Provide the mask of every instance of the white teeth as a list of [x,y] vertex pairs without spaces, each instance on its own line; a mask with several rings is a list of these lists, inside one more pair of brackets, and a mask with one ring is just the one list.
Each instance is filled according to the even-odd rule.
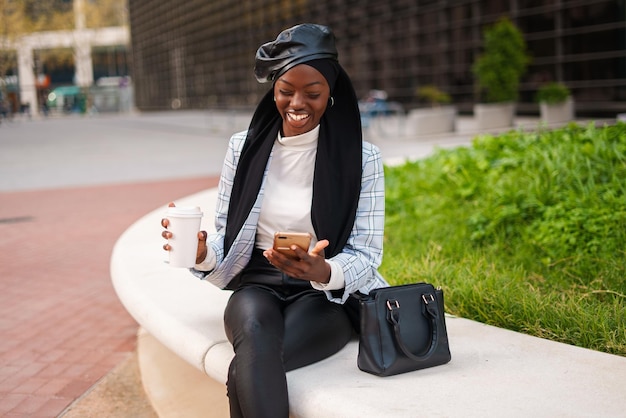
[[307,114],[298,114],[288,113],[288,116],[292,119],[296,121],[301,121],[309,117],[309,115]]

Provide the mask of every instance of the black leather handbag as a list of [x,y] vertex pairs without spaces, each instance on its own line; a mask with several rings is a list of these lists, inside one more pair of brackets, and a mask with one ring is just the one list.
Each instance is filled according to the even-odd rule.
[[360,335],[358,359],[359,370],[379,376],[389,376],[444,364],[451,360],[444,314],[443,291],[427,283],[417,283],[376,289],[360,297]]

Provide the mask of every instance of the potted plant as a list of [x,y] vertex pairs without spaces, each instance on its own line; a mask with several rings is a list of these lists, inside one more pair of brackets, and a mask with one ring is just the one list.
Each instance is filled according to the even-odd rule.
[[540,112],[541,120],[547,124],[561,123],[570,121],[574,119],[574,102],[570,90],[565,84],[558,82],[550,82],[540,87],[535,97],[540,106]]
[[428,103],[430,107],[414,109],[409,112],[407,120],[409,135],[425,135],[451,132],[455,132],[456,126],[457,108],[448,104],[452,101],[450,95],[433,85],[426,85],[416,89],[416,95],[420,100]]
[[530,58],[527,53],[525,41],[520,31],[508,18],[504,17],[497,21],[493,26],[486,28],[483,35],[484,39],[484,51],[477,59],[472,68],[477,81],[478,92],[481,98],[480,103],[474,106],[474,112],[480,129],[488,129],[512,126],[515,112],[515,103],[518,98],[518,92],[521,77],[525,74]]

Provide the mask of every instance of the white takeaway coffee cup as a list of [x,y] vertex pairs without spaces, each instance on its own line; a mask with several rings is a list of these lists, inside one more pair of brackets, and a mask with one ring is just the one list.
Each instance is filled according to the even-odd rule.
[[169,265],[175,267],[192,267],[196,264],[196,259],[198,243],[198,235],[201,225],[201,219],[203,215],[199,207],[186,206],[180,207],[168,207],[165,217],[169,220],[168,231],[172,233],[172,237],[167,240],[170,246],[169,257]]

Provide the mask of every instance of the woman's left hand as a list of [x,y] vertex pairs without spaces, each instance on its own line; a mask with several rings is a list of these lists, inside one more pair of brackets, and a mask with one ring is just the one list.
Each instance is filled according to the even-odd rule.
[[264,255],[269,261],[273,265],[288,276],[304,280],[324,283],[328,283],[330,279],[331,269],[329,264],[325,262],[324,250],[329,244],[328,240],[322,240],[317,242],[314,248],[308,253],[296,245],[291,246],[295,253],[296,258],[291,258],[271,248],[264,251]]

